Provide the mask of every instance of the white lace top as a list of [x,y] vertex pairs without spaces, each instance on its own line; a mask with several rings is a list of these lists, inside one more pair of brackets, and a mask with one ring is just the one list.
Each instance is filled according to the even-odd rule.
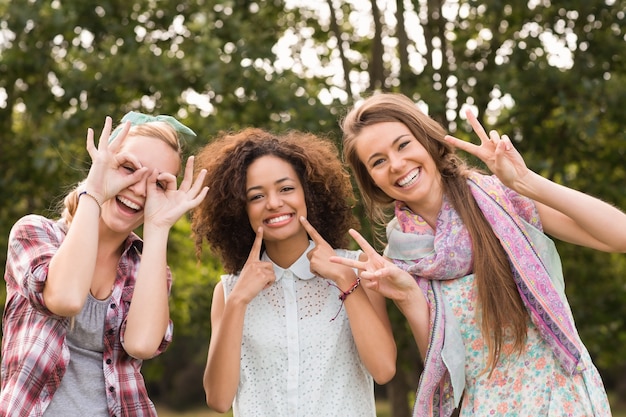
[[[245,317],[242,344],[240,382],[233,406],[234,416],[239,417],[340,417],[376,417],[373,384],[373,379],[361,361],[353,339],[347,315],[338,297],[340,292],[326,280],[311,273],[307,254],[314,246],[311,241],[308,250],[287,270],[274,265],[276,282],[270,287],[262,291],[248,306]],[[223,275],[222,280],[226,298],[235,284],[239,275]],[[361,254],[357,251],[335,250],[339,256],[355,259]],[[262,260],[271,261],[264,253]],[[340,309],[337,319],[331,321]]]

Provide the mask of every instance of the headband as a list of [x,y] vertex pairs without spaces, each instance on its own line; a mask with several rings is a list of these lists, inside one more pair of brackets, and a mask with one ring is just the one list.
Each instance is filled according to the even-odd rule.
[[[130,120],[131,126],[135,126],[157,121],[168,123],[179,135],[194,137],[196,136],[195,132],[180,122],[174,117],[167,115],[161,115],[153,116],[134,111],[130,111],[121,119],[121,125]],[[122,129],[122,126],[118,126],[112,133],[109,138],[109,143],[113,141]]]

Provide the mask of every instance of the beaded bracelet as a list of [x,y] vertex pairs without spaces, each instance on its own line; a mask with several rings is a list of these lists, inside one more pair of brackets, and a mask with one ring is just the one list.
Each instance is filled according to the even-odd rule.
[[91,194],[87,191],[83,191],[79,193],[78,197],[79,201],[80,199],[84,194],[94,200],[97,204],[99,209],[99,214],[101,214],[101,210],[102,206],[100,202],[95,196]]
[[343,293],[339,295],[339,299],[343,302],[351,293],[353,293],[360,284],[360,278],[361,277],[357,276],[357,279],[351,288],[344,292],[344,291],[341,292]]
[[330,321],[334,321],[338,316],[342,309],[346,298],[357,289],[357,288],[360,284],[361,280],[359,276],[357,276],[357,278],[355,282],[352,286],[351,288],[346,291],[342,291],[338,286],[329,281],[328,284],[334,286],[341,291],[341,295],[340,293],[339,298],[341,300],[341,304],[339,309],[337,313],[334,317],[330,319]]

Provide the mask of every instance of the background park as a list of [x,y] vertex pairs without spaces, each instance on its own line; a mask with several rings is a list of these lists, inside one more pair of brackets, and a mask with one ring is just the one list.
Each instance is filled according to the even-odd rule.
[[[12,223],[29,212],[55,216],[57,205],[69,187],[85,175],[90,162],[85,148],[86,128],[93,127],[98,135],[108,114],[117,121],[129,110],[174,115],[197,132],[199,137],[185,144],[185,154],[192,154],[218,131],[254,126],[277,131],[301,129],[340,140],[338,121],[350,106],[375,91],[403,92],[458,137],[475,140],[462,114],[467,105],[474,109],[485,126],[510,134],[530,168],[553,180],[601,198],[626,211],[626,0],[157,0],[0,0],[0,265],[4,274],[7,239]],[[166,353],[143,364],[149,392],[164,416],[213,416],[204,404],[202,380],[210,331],[209,314],[213,288],[220,276],[220,264],[206,249],[198,263],[187,217],[177,223],[171,235],[168,258],[174,277],[170,311],[175,324],[175,339]],[[605,380],[616,416],[626,416],[626,296],[626,255],[601,253],[556,242],[563,261],[567,292],[580,334]],[[419,356],[408,327],[393,305],[389,306],[399,351],[397,376],[388,384],[377,388],[382,416],[409,417],[411,402],[420,372]],[[371,232],[359,205],[354,210],[362,221],[365,235]],[[0,285],[0,305],[4,305],[5,287]]]

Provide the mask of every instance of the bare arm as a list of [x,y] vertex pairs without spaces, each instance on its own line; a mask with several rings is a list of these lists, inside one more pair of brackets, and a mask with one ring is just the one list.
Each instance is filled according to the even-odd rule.
[[[144,244],[142,257],[128,314],[126,329],[124,335],[124,348],[131,356],[142,359],[148,359],[155,355],[164,336],[169,322],[169,315],[167,273],[167,243],[170,229],[177,220],[190,209],[198,205],[205,197],[208,189],[202,185],[206,171],[201,171],[197,178],[193,181],[193,157],[190,157],[185,169],[185,175],[178,190],[176,177],[170,174],[153,171],[147,180],[147,196],[144,211]],[[166,184],[164,190],[157,187],[157,183]]]
[[609,204],[591,196],[555,183],[531,171],[524,179],[515,185],[515,190],[535,200],[545,231],[549,234],[561,240],[607,252],[626,252],[626,214]]
[[[87,149],[92,159],[92,164],[84,188],[91,195],[83,195],[80,199],[70,228],[60,247],[51,260],[43,294],[46,306],[52,312],[61,316],[74,316],[80,312],[90,289],[95,272],[99,246],[100,204],[103,204],[122,189],[146,177],[147,172],[145,168],[136,170],[133,174],[122,177],[117,173],[119,165],[127,160],[115,156],[116,145],[109,146],[108,141],[112,123],[111,117],[107,117],[97,149],[94,144],[93,130],[89,128],[87,136]],[[126,125],[123,130],[121,136],[125,136],[130,126]]]
[[[386,308],[385,298],[374,291],[369,290],[360,285],[344,302],[354,340],[361,359],[370,373],[378,384],[386,384],[395,374],[397,353],[396,346]],[[355,280],[357,275],[353,275]]]
[[211,311],[211,325],[212,331],[210,340],[206,365],[203,378],[203,384],[205,392],[207,405],[218,412],[225,413],[230,409],[238,388],[240,372],[241,346],[245,313],[247,304],[240,299],[229,298],[225,303],[223,286],[220,281],[214,289]]
[[481,145],[475,145],[447,135],[446,140],[455,146],[478,157],[486,163],[489,168],[505,185],[519,193],[534,200],[546,232],[555,237],[568,242],[608,252],[626,252],[626,214],[613,206],[596,198],[553,182],[528,169],[523,159],[506,135],[501,136],[495,131],[490,131],[488,135],[473,113],[467,111],[467,117],[481,141]]
[[412,276],[399,268],[376,252],[358,232],[350,230],[351,235],[359,245],[367,256],[367,259],[356,261],[339,257],[330,257],[332,262],[359,269],[363,285],[368,291],[375,292],[394,301],[408,321],[421,354],[424,356],[428,345],[429,325],[429,311],[426,299]]
[[[382,384],[388,382],[395,374],[395,368],[397,351],[386,309],[384,297],[359,285],[352,293],[348,295],[344,302],[354,340],[361,359],[376,382]],[[357,277],[353,268],[330,262],[331,257],[335,256],[334,250],[305,218],[301,216],[300,221],[316,246],[308,253],[311,271],[319,276],[332,281],[342,291],[347,291],[356,283]],[[368,257],[363,253],[362,257],[366,259]]]
[[259,260],[262,245],[263,229],[259,228],[249,256],[233,289],[225,301],[222,282],[218,284],[214,291],[211,314],[212,331],[203,381],[207,405],[219,412],[224,413],[230,409],[238,388],[240,373],[241,349],[245,312],[248,305],[261,290],[272,284],[275,280],[273,265],[269,262],[264,262]]

